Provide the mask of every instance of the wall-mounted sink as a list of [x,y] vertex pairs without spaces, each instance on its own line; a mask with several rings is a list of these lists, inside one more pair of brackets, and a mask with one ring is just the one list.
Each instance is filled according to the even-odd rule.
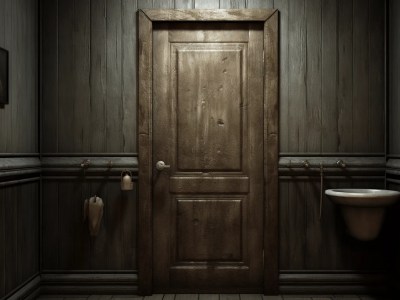
[[356,238],[364,241],[373,240],[378,236],[383,222],[386,207],[395,203],[400,197],[400,192],[388,190],[368,189],[331,189],[325,191],[325,194],[335,203],[341,206],[341,211],[345,221],[351,235]]

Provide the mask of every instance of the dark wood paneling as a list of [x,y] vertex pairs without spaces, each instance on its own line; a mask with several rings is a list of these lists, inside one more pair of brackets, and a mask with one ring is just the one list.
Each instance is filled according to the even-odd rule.
[[10,0],[0,0],[0,22],[1,26],[0,35],[0,47],[7,49],[9,53],[9,105],[0,106],[0,152],[13,153],[34,153],[38,152],[38,55],[38,0],[24,0],[18,1]]
[[[178,0],[174,1],[150,0],[92,1],[89,19],[78,17],[87,14],[87,1],[69,3],[65,10],[61,7],[69,1],[43,1],[42,66],[44,80],[42,121],[43,131],[43,152],[136,152],[136,35],[136,8],[202,8],[274,7],[280,10],[280,151],[324,153],[331,152],[353,153],[360,152],[380,153],[384,151],[383,135],[384,91],[381,80],[383,76],[383,1],[308,0],[292,1],[287,0],[261,1]],[[73,183],[68,180],[46,180],[44,185],[43,220],[43,269],[59,270],[70,255],[77,255],[78,261],[74,266],[81,270],[116,269],[136,269],[135,240],[136,213],[132,212],[136,205],[135,198],[125,207],[119,195],[117,182],[107,183],[97,180],[86,182],[91,192],[105,193],[106,211],[103,227],[98,237],[90,242],[86,226],[80,218],[83,197],[82,182]],[[382,261],[380,248],[372,245],[367,251],[347,237],[337,209],[326,199],[322,222],[318,218],[319,189],[317,181],[291,180],[281,180],[280,202],[281,216],[281,269],[301,268],[310,270],[363,268],[375,269]],[[90,77],[88,82],[87,66],[82,65],[81,82],[76,82],[73,56],[82,53],[90,62]],[[399,98],[398,80],[399,74],[395,59],[392,71],[392,94]],[[400,126],[394,118],[400,114],[400,104],[392,102],[389,110],[393,120],[393,129]],[[400,153],[399,130],[391,130],[392,141],[399,141],[398,146],[391,142],[392,153]],[[61,240],[67,234],[76,245],[67,246],[65,251],[60,250]],[[327,186],[344,186],[347,182],[331,180]],[[64,198],[73,199],[66,205],[64,210],[59,209]],[[115,219],[123,207],[125,215],[122,221]],[[398,43],[391,48],[393,53],[399,53]],[[86,105],[80,112],[78,98]],[[75,254],[75,247],[87,252]],[[369,259],[368,263],[360,267],[362,259]],[[80,139],[89,133],[88,142]],[[115,258],[101,259],[111,255],[120,255]],[[398,21],[392,18],[397,31]],[[70,225],[78,232],[67,230]],[[11,0],[0,0],[0,6],[6,2]],[[393,8],[399,5],[393,0]],[[376,186],[374,181],[367,186]],[[85,9],[76,11],[81,5]],[[91,44],[89,54],[86,47]],[[79,191],[68,191],[70,187]],[[364,40],[357,32],[364,34]]]
[[[388,239],[383,233],[378,240],[367,244],[357,241],[346,234],[346,229],[339,210],[329,199],[324,196],[323,202],[322,219],[319,218],[320,188],[319,177],[281,177],[280,184],[280,270],[378,270],[387,268],[390,262],[385,259],[387,251],[383,243]],[[384,177],[375,179],[349,177],[340,179],[330,178],[325,180],[324,189],[341,187],[378,188],[384,188]]]
[[[84,181],[81,176],[69,179],[45,179],[43,183],[42,218],[42,254],[43,270],[107,270],[111,271],[136,270],[136,192],[121,192],[118,180],[94,179]],[[105,203],[102,223],[99,235],[94,238],[90,237],[87,223],[83,219],[83,203],[85,198],[96,195],[101,197]]]
[[[74,4],[69,1],[60,0],[50,3],[44,2],[43,27],[43,55],[43,74],[43,78],[52,84],[44,84],[43,99],[45,108],[43,112],[43,152],[77,152],[81,151],[104,152],[136,152],[136,146],[136,38],[136,8],[243,8],[274,7],[280,10],[280,88],[281,152],[294,151],[325,153],[337,151],[344,152],[383,152],[384,112],[384,69],[383,62],[384,2],[375,0],[368,3],[364,1],[321,0],[231,1],[206,0],[188,1],[101,1],[90,7],[84,0]],[[54,53],[58,53],[59,61]]]
[[0,297],[6,295],[28,280],[33,276],[39,272],[39,186],[38,182],[15,185],[0,188],[0,279]]
[[389,129],[389,138],[388,136],[389,147],[388,152],[391,154],[400,155],[400,136],[399,132],[400,124],[400,50],[400,1],[391,0],[388,7],[389,17],[389,33],[388,37],[389,43],[389,65],[388,63],[389,71],[388,85],[389,99],[388,107]]

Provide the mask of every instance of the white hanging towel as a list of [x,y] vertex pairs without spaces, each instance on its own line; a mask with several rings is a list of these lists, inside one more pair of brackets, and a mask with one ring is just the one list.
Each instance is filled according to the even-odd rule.
[[90,198],[85,200],[84,207],[84,220],[88,219],[88,223],[89,231],[91,236],[97,236],[99,232],[103,215],[104,204],[102,199],[96,196]]

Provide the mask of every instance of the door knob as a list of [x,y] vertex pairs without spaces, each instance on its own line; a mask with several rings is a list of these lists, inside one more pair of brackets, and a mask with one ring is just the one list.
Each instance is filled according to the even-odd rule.
[[170,168],[170,165],[166,165],[164,161],[158,161],[156,164],[156,168],[158,171],[162,171],[162,170]]

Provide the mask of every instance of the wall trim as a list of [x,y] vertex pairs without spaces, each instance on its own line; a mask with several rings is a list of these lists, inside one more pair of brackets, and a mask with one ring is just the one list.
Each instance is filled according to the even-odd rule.
[[45,273],[41,275],[41,294],[137,294],[138,290],[138,280],[137,273],[93,273],[89,274],[81,273],[66,273],[62,274],[58,273]]
[[36,299],[36,298],[40,293],[40,287],[41,279],[39,274],[35,275],[30,279],[5,296],[4,299],[12,300],[23,299]]
[[127,157],[105,156],[99,157],[90,155],[88,156],[79,156],[67,157],[63,156],[51,157],[43,157],[41,160],[43,174],[61,175],[67,173],[70,175],[71,173],[84,174],[92,174],[115,175],[119,176],[123,170],[128,170],[135,174],[138,172],[138,162],[137,157]]
[[384,293],[388,291],[387,282],[388,276],[386,273],[378,272],[338,271],[339,272],[325,271],[308,272],[294,271],[282,271],[279,276],[280,282],[280,292],[286,294],[355,294]]
[[41,157],[136,157],[139,155],[138,154],[134,152],[130,153],[92,153],[88,152],[86,153],[43,153],[42,152]]

